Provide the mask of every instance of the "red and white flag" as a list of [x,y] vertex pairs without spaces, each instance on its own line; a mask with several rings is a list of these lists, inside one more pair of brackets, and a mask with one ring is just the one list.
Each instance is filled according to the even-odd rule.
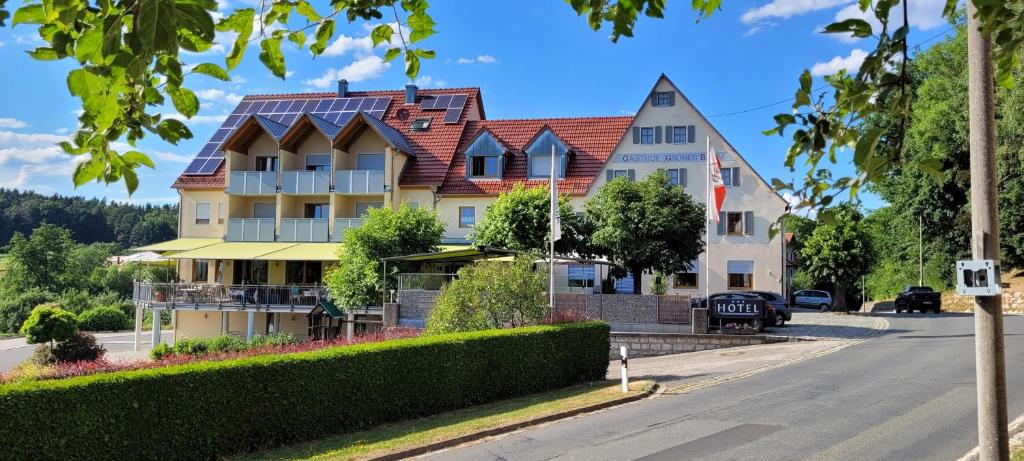
[[720,161],[717,154],[713,148],[708,146],[709,177],[707,205],[708,220],[718,223],[721,208],[726,196],[726,188],[722,177]]

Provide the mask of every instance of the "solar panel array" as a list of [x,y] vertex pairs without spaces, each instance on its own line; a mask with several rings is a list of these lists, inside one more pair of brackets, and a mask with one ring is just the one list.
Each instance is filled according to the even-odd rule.
[[420,108],[424,110],[445,110],[444,123],[458,123],[468,98],[468,94],[455,94],[453,95],[441,95],[425,97],[420,104]]
[[224,160],[223,154],[220,148],[222,143],[249,114],[259,114],[289,127],[301,113],[309,112],[339,126],[348,122],[359,110],[380,120],[385,113],[393,97],[379,97],[286,99],[242,101],[224,122],[185,170],[183,174],[198,175],[209,175],[214,173]]

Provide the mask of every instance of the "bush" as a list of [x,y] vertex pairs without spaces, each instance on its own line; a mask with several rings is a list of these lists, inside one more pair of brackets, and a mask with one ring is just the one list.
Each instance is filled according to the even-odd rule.
[[53,356],[57,362],[68,362],[93,361],[103,357],[106,351],[104,347],[97,344],[96,339],[93,335],[80,332],[70,338],[57,344],[53,351]]
[[209,352],[230,352],[246,350],[249,346],[244,339],[236,336],[226,335],[216,336],[205,341]]
[[94,301],[94,297],[85,290],[75,289],[71,289],[63,292],[59,297],[57,301],[65,310],[77,315],[93,306]]
[[255,335],[249,343],[248,346],[252,348],[270,346],[281,346],[295,344],[298,342],[294,335],[287,333],[276,333],[278,334],[264,335]]
[[533,257],[519,256],[513,262],[483,261],[461,268],[456,279],[442,289],[427,320],[427,334],[460,332],[522,326],[541,322],[547,311],[547,302],[542,293],[546,288],[546,274],[533,269]]
[[26,340],[30,344],[45,343],[53,341],[61,342],[68,339],[75,335],[78,329],[76,316],[54,304],[44,304],[34,308],[29,317],[21,327],[20,333],[26,336]]
[[171,347],[166,343],[162,342],[155,347],[151,349],[149,356],[154,360],[160,360],[171,353]]
[[28,318],[33,308],[39,305],[52,302],[56,299],[55,295],[49,292],[37,289],[31,289],[23,291],[6,290],[0,296],[0,332],[4,332],[17,333],[21,327]]
[[4,441],[4,457],[14,459],[209,459],[363,428],[404,418],[415,418],[490,401],[604,379],[609,361],[609,327],[603,323],[584,323],[477,332],[395,340],[282,355],[270,355],[143,370],[108,373],[57,380],[17,382],[0,386],[0,440]]
[[189,338],[176,341],[171,350],[171,354],[182,355],[196,355],[205,354],[208,350],[208,344],[206,338]]
[[34,350],[27,362],[31,364],[41,366],[55,364],[57,360],[53,352],[48,344],[39,344]]
[[78,321],[80,329],[88,331],[113,331],[127,329],[129,328],[129,319],[122,311],[114,307],[97,307],[82,312],[78,317]]

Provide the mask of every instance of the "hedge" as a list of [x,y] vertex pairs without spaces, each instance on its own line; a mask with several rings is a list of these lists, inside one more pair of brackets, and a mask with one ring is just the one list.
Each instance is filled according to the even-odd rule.
[[207,459],[355,430],[398,419],[420,417],[467,406],[604,378],[608,367],[609,327],[601,321],[410,338],[282,355],[269,355],[152,369],[101,374],[60,380],[20,382],[0,386],[0,459]]
[[78,316],[78,320],[79,328],[86,331],[116,331],[129,328],[129,319],[127,315],[119,309],[115,307],[96,307],[81,312]]

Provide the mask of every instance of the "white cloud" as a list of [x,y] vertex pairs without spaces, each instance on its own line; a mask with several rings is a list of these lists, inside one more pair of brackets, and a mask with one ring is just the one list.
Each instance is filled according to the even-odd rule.
[[31,147],[6,147],[0,148],[0,166],[10,162],[18,162],[34,164],[42,164],[65,155],[59,147],[54,145],[49,146]]
[[746,24],[753,24],[763,20],[773,18],[786,19],[795,16],[806,14],[815,11],[823,10],[850,3],[853,0],[773,0],[768,3],[758,7],[750,9],[743,13],[741,17],[741,21]]
[[0,128],[14,128],[12,129],[23,128],[29,125],[25,122],[14,118],[6,118],[0,117]]
[[332,68],[327,70],[321,77],[306,80],[302,83],[321,89],[328,88],[335,84],[340,79],[345,79],[351,82],[357,82],[378,77],[384,73],[390,66],[390,63],[384,61],[381,57],[375,55],[371,55],[359,59],[340,69]]
[[819,62],[814,65],[811,70],[812,75],[817,76],[831,75],[841,70],[845,70],[848,72],[855,72],[860,66],[869,53],[859,48],[851,50],[850,55],[845,57],[841,56],[837,56],[826,62]]
[[493,56],[488,54],[479,55],[474,58],[468,58],[462,57],[457,60],[457,64],[471,64],[476,63],[485,64],[489,64],[497,62],[497,59]]
[[368,36],[357,38],[345,35],[341,33],[334,41],[327,46],[321,56],[329,57],[334,56],[341,56],[349,53],[365,55],[371,53],[373,48],[372,39]]
[[195,93],[199,99],[214,102],[222,102],[226,104],[236,105],[241,101],[242,96],[235,93],[231,93],[218,89],[204,89],[195,91]]
[[[909,25],[914,28],[925,31],[946,24],[946,20],[942,15],[944,7],[944,0],[908,0]],[[857,4],[850,4],[838,11],[834,18],[835,23],[849,19],[862,19],[869,23],[876,34],[881,30],[881,24],[870,10],[866,12],[861,10]],[[890,24],[898,26],[903,20],[902,8],[894,7],[890,12]],[[848,34],[828,34],[846,44],[860,40]]]
[[21,133],[5,130],[0,132],[0,147],[8,147],[15,144],[53,144],[67,139],[67,137],[61,135],[45,133]]

